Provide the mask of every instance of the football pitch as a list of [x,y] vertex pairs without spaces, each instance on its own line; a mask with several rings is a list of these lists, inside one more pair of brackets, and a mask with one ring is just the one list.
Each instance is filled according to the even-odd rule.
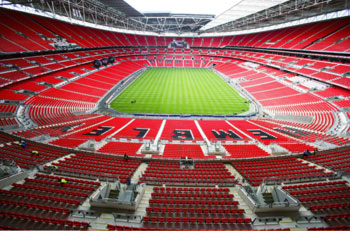
[[110,105],[113,109],[121,112],[130,113],[148,113],[171,114],[190,114],[213,115],[229,115],[238,114],[249,110],[249,104],[246,99],[239,95],[238,92],[212,71],[207,69],[177,68],[149,68],[113,100]]

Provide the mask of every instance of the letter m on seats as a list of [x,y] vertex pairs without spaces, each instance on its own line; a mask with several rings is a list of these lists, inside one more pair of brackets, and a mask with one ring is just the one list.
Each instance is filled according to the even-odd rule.
[[242,137],[241,137],[235,133],[231,130],[226,131],[222,130],[221,130],[218,132],[215,130],[210,131],[212,132],[214,136],[218,139],[226,140],[226,137],[229,137],[236,140],[242,140]]

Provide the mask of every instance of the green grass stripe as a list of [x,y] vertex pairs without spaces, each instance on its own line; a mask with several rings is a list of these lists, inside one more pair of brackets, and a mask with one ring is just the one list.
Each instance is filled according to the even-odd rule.
[[[207,69],[181,68],[149,68],[117,97],[111,103],[111,107],[119,111],[127,113],[155,113],[178,114],[196,114],[219,115],[227,115],[238,114],[249,109],[249,103],[246,103],[247,100],[239,95],[238,92],[212,71]],[[130,102],[136,100],[135,104]]]

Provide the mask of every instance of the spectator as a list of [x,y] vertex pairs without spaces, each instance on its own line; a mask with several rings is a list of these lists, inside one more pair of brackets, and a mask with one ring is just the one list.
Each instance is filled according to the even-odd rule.
[[57,165],[53,164],[51,166],[52,171],[53,170],[58,170],[59,167]]
[[22,148],[25,148],[27,145],[26,141],[21,140],[19,144]]
[[63,178],[62,178],[60,182],[62,187],[63,186],[67,183],[67,180]]
[[36,156],[39,156],[39,152],[35,150],[34,149],[31,153]]
[[305,151],[304,150],[303,157],[305,159],[307,159],[308,156],[312,154],[311,153],[308,149]]
[[128,156],[125,152],[124,154],[124,160],[127,161],[128,161]]

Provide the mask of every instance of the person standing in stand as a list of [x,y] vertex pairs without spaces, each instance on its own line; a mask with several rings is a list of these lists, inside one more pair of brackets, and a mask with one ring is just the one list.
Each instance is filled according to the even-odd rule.
[[304,151],[303,155],[303,159],[307,159],[308,156],[312,154],[311,153],[308,149]]

